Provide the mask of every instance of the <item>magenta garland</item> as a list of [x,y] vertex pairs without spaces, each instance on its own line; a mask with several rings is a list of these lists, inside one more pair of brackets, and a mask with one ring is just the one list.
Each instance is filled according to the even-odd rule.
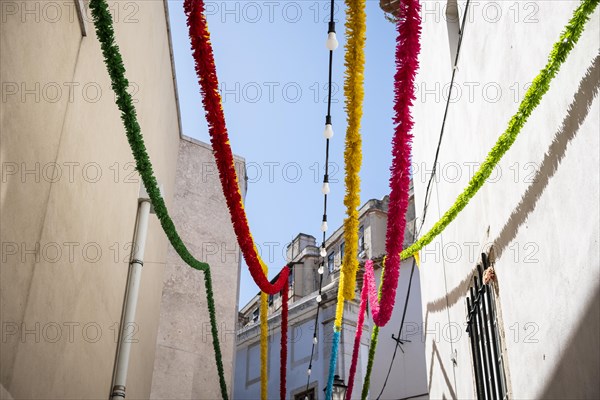
[[[394,107],[395,114],[394,119],[395,129],[392,145],[392,165],[390,169],[390,194],[386,238],[386,256],[382,273],[382,283],[378,294],[374,278],[373,263],[370,259],[365,264],[365,271],[351,366],[346,399],[350,399],[352,392],[367,300],[371,306],[373,321],[379,327],[386,325],[390,319],[394,308],[400,270],[400,255],[402,251],[406,224],[406,213],[409,201],[411,147],[412,137],[411,131],[414,124],[410,110],[415,98],[414,83],[419,63],[421,24],[419,0],[400,0],[399,5],[396,46],[396,73],[394,77],[395,102]],[[368,377],[364,383],[368,387]],[[363,387],[363,398],[365,392]]]
[[[351,399],[352,394],[354,385],[354,380],[356,372],[358,356],[360,347],[360,343],[363,329],[365,313],[366,309],[367,301],[367,286],[363,285],[361,293],[361,298],[357,322],[357,328],[354,341],[352,358],[350,367],[348,385],[346,393],[346,399]],[[371,268],[371,275],[372,273],[372,266]]]
[[[412,138],[411,130],[414,124],[410,110],[415,99],[414,88],[414,83],[418,67],[418,58],[420,51],[421,20],[420,15],[420,5],[418,0],[405,0],[400,2],[400,10],[398,16],[396,58],[395,90],[394,121],[396,125],[392,145],[392,154],[393,158],[390,181],[390,198],[387,223],[385,273],[382,282],[381,291],[380,308],[378,313],[373,312],[373,319],[378,326],[383,326],[389,321],[394,307],[400,269],[400,255],[403,245],[406,222],[406,212],[409,200],[411,146]],[[373,307],[373,299],[369,298]]]

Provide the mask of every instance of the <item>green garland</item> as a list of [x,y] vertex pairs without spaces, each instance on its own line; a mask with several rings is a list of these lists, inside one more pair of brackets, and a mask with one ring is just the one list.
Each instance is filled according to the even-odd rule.
[[401,253],[401,259],[407,259],[427,245],[448,226],[465,207],[483,185],[503,156],[514,142],[528,118],[540,102],[543,96],[549,89],[550,83],[579,39],[586,23],[597,6],[600,0],[583,0],[561,34],[559,41],[554,44],[547,64],[533,81],[518,109],[517,113],[512,117],[505,132],[500,137],[470,181],[468,185],[439,221],[423,236],[416,242]]
[[[458,197],[455,202],[439,221],[423,236],[416,242],[401,253],[401,259],[406,259],[417,253],[428,244],[449,225],[483,185],[495,167],[514,142],[528,118],[540,102],[543,96],[549,89],[549,84],[556,74],[579,39],[586,23],[597,6],[600,0],[583,0],[562,32],[559,41],[555,43],[549,57],[549,61],[534,80],[519,107],[517,112],[511,119],[505,132],[501,135],[483,163],[470,181],[468,186]],[[378,339],[379,327],[375,325],[371,337],[371,345],[369,351],[367,368],[361,398],[366,399],[369,390],[370,380]]]
[[136,162],[136,167],[141,177],[158,218],[165,233],[171,244],[182,259],[191,267],[200,271],[204,272],[207,302],[210,319],[213,343],[220,384],[221,394],[224,400],[228,398],[227,388],[225,380],[215,312],[215,307],[210,268],[208,264],[201,262],[193,257],[181,239],[169,214],[159,189],[144,142],[131,96],[127,91],[129,83],[125,75],[125,69],[119,49],[115,42],[112,16],[105,0],[91,0],[89,4],[94,21],[97,36],[100,43],[105,62],[111,81],[112,88],[116,96],[116,103],[120,111],[127,138]]
[[372,371],[374,360],[375,355],[378,342],[379,326],[375,325],[374,326],[371,337],[371,341],[369,350],[367,367],[364,381],[361,394],[361,399],[363,400],[367,399],[369,393],[370,385],[370,379]]

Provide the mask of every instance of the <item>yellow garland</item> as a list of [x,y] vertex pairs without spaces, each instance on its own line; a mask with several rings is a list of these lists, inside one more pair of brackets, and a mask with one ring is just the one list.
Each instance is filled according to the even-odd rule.
[[345,58],[345,80],[344,85],[345,103],[347,114],[347,126],[344,157],[345,163],[345,180],[346,192],[344,200],[347,216],[344,222],[344,238],[346,248],[340,273],[340,280],[338,292],[338,304],[336,310],[335,326],[340,329],[343,315],[343,301],[354,299],[358,264],[357,256],[358,250],[358,231],[359,227],[358,214],[358,209],[360,205],[360,180],[359,173],[362,162],[362,154],[361,149],[362,143],[360,131],[364,93],[364,66],[365,60],[364,49],[366,38],[366,27],[365,0],[346,0],[347,10],[345,27],[347,40]]
[[[268,295],[261,291],[260,298],[260,325],[261,367],[261,400],[267,400],[268,396]],[[268,278],[268,267],[259,256],[259,259],[263,272]],[[258,253],[256,246],[254,243],[255,251]]]
[[[261,400],[267,400],[268,396],[268,371],[267,367],[268,359],[268,295],[261,291],[260,300],[260,327],[261,365]],[[266,275],[266,268],[263,268]]]
[[340,274],[339,284],[338,289],[336,309],[334,325],[334,329],[341,329],[344,307],[344,300],[342,287],[343,287],[345,274]]
[[353,299],[355,294],[356,274],[358,267],[357,253],[358,249],[358,208],[360,204],[360,182],[359,173],[362,161],[360,125],[363,112],[362,107],[364,96],[364,50],[366,26],[365,0],[346,0],[347,6],[346,37],[348,38],[345,57],[346,77],[344,85],[345,99],[347,114],[347,128],[344,154],[346,174],[345,178],[346,192],[344,203],[347,209],[347,217],[344,222],[344,231],[346,251],[344,257],[341,273],[345,275],[343,291],[345,299]]
[[[260,357],[261,363],[260,368],[261,390],[261,400],[267,400],[268,396],[268,295],[261,291],[260,298]],[[268,267],[261,258],[252,235],[250,234],[254,248],[256,254],[265,276],[268,276]],[[245,208],[242,201],[241,207],[245,213]],[[238,192],[240,192],[240,198],[242,198],[240,189],[238,183]],[[228,140],[226,144],[230,144]]]

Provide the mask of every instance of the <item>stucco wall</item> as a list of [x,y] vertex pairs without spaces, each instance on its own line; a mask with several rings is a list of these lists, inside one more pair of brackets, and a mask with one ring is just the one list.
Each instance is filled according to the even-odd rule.
[[[0,381],[13,397],[31,399],[105,398],[109,394],[116,344],[117,323],[120,319],[136,212],[139,180],[133,172],[132,158],[92,24],[88,22],[88,36],[83,36],[72,2],[47,2],[4,2],[0,32],[2,93],[1,138],[2,186],[1,191],[2,239],[1,296],[2,330]],[[179,131],[164,7],[161,1],[128,3],[110,2],[116,16],[116,35],[132,86],[140,123],[157,178],[162,183],[168,206],[172,197],[179,138]],[[138,325],[131,357],[127,389],[128,398],[149,398],[163,273],[168,244],[156,218],[150,217],[144,267],[136,319]]]
[[[410,398],[428,394],[425,355],[425,347],[422,328],[423,324],[421,311],[420,272],[416,265],[412,280],[409,299],[400,337],[398,333],[402,320],[412,265],[412,258],[402,262],[400,272],[400,278],[396,295],[396,301],[390,322],[380,329],[376,355],[374,360],[370,391],[370,399],[376,399],[381,392],[381,399],[388,400]],[[393,356],[397,342],[391,337],[400,338],[404,341],[396,351],[395,359]],[[379,284],[381,277],[381,268],[374,273]],[[393,364],[386,383],[386,378],[393,358]]]
[[[183,240],[197,258],[210,264],[219,328],[219,336],[227,385],[231,396],[233,385],[232,373],[234,358],[240,267],[240,254],[218,175],[212,149],[208,145],[190,138],[183,137],[180,144],[172,216]],[[152,399],[214,399],[221,397],[210,328],[210,324],[205,295],[204,274],[189,267],[182,261],[173,248],[169,246],[160,307],[160,322],[157,341],[151,395]],[[241,180],[245,177],[244,159],[236,158]],[[244,197],[246,190],[246,182],[242,180],[241,190]]]
[[[599,398],[598,284],[599,278],[599,176],[599,103],[597,94],[599,74],[599,13],[597,9],[581,39],[552,83],[551,88],[487,183],[451,225],[422,252],[421,281],[428,378],[431,398],[475,398],[469,339],[465,331],[466,312],[465,295],[481,252],[494,248],[498,303],[502,316],[499,322],[512,398]],[[458,89],[450,106],[438,167],[438,181],[434,184],[423,233],[436,222],[464,188],[476,165],[482,161],[517,109],[526,87],[544,65],[552,46],[579,3],[575,1],[535,1],[531,2],[478,2],[466,24],[456,81]],[[413,169],[417,215],[422,216],[423,200],[439,135],[451,73],[450,60],[448,29],[444,16],[444,2],[426,1],[423,5],[423,29],[417,99],[414,112],[415,126]],[[462,11],[466,2],[459,2]]]

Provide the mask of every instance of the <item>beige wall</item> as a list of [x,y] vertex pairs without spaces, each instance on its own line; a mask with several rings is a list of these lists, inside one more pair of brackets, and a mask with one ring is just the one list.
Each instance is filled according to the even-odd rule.
[[[496,254],[497,303],[502,313],[500,324],[512,398],[598,398],[599,348],[598,330],[599,232],[599,134],[599,13],[597,9],[578,43],[551,84],[550,89],[488,181],[449,227],[421,252],[421,282],[428,379],[430,398],[475,398],[470,342],[465,331],[466,311],[465,296],[481,253],[493,247]],[[548,54],[579,2],[573,1],[534,1],[530,2],[480,2],[472,10],[465,28],[456,83],[462,92],[450,106],[439,162],[439,182],[434,184],[423,234],[440,218],[467,184],[474,163],[480,163],[506,127],[524,95],[526,86],[546,63]],[[451,74],[447,24],[442,13],[445,1],[428,1],[422,4],[424,20],[414,130],[413,174],[417,215],[421,217],[426,186],[435,152],[445,104],[442,88],[449,83]],[[466,2],[458,1],[462,11]]]
[[[1,212],[2,216],[1,238],[2,244],[1,295],[2,330],[0,382],[16,398],[36,399],[105,398],[109,393],[116,345],[114,324],[120,320],[128,258],[135,220],[139,185],[137,176],[130,177],[132,158],[92,25],[88,23],[88,36],[84,37],[70,2],[53,2],[61,8],[61,17],[57,19],[46,2],[2,2],[3,14],[0,28],[2,97],[0,158],[2,163]],[[157,177],[163,185],[168,205],[172,197],[179,138],[179,131],[164,7],[161,1],[131,3],[109,2],[120,14],[114,28],[130,81],[135,82],[138,116]],[[149,398],[150,392],[163,273],[168,243],[155,217],[150,221],[141,289],[136,318],[139,328],[134,338],[140,341],[133,347],[127,388],[128,398]],[[39,87],[36,94],[23,95],[23,84],[28,89]],[[57,163],[63,175],[58,177],[49,163]],[[41,250],[33,254],[23,253],[39,244]],[[16,14],[6,12],[9,3],[17,7]],[[34,10],[32,15],[24,13],[25,3]],[[39,168],[39,172],[23,175],[23,171]],[[73,167],[73,177],[69,176],[69,166]],[[74,89],[69,97],[69,84]]]
[[[232,371],[234,360],[240,268],[240,253],[223,194],[211,146],[185,136],[180,143],[173,207],[173,218],[183,240],[194,255],[202,261],[210,263],[219,329],[219,337],[223,358],[226,382],[231,396],[233,386]],[[151,395],[151,399],[215,399],[221,396],[216,366],[205,293],[204,274],[189,267],[182,261],[173,248],[169,246],[160,307],[160,324],[158,329]],[[245,161],[237,157],[236,162],[239,178],[245,177]],[[246,191],[246,184],[242,181],[241,188],[243,197]]]

